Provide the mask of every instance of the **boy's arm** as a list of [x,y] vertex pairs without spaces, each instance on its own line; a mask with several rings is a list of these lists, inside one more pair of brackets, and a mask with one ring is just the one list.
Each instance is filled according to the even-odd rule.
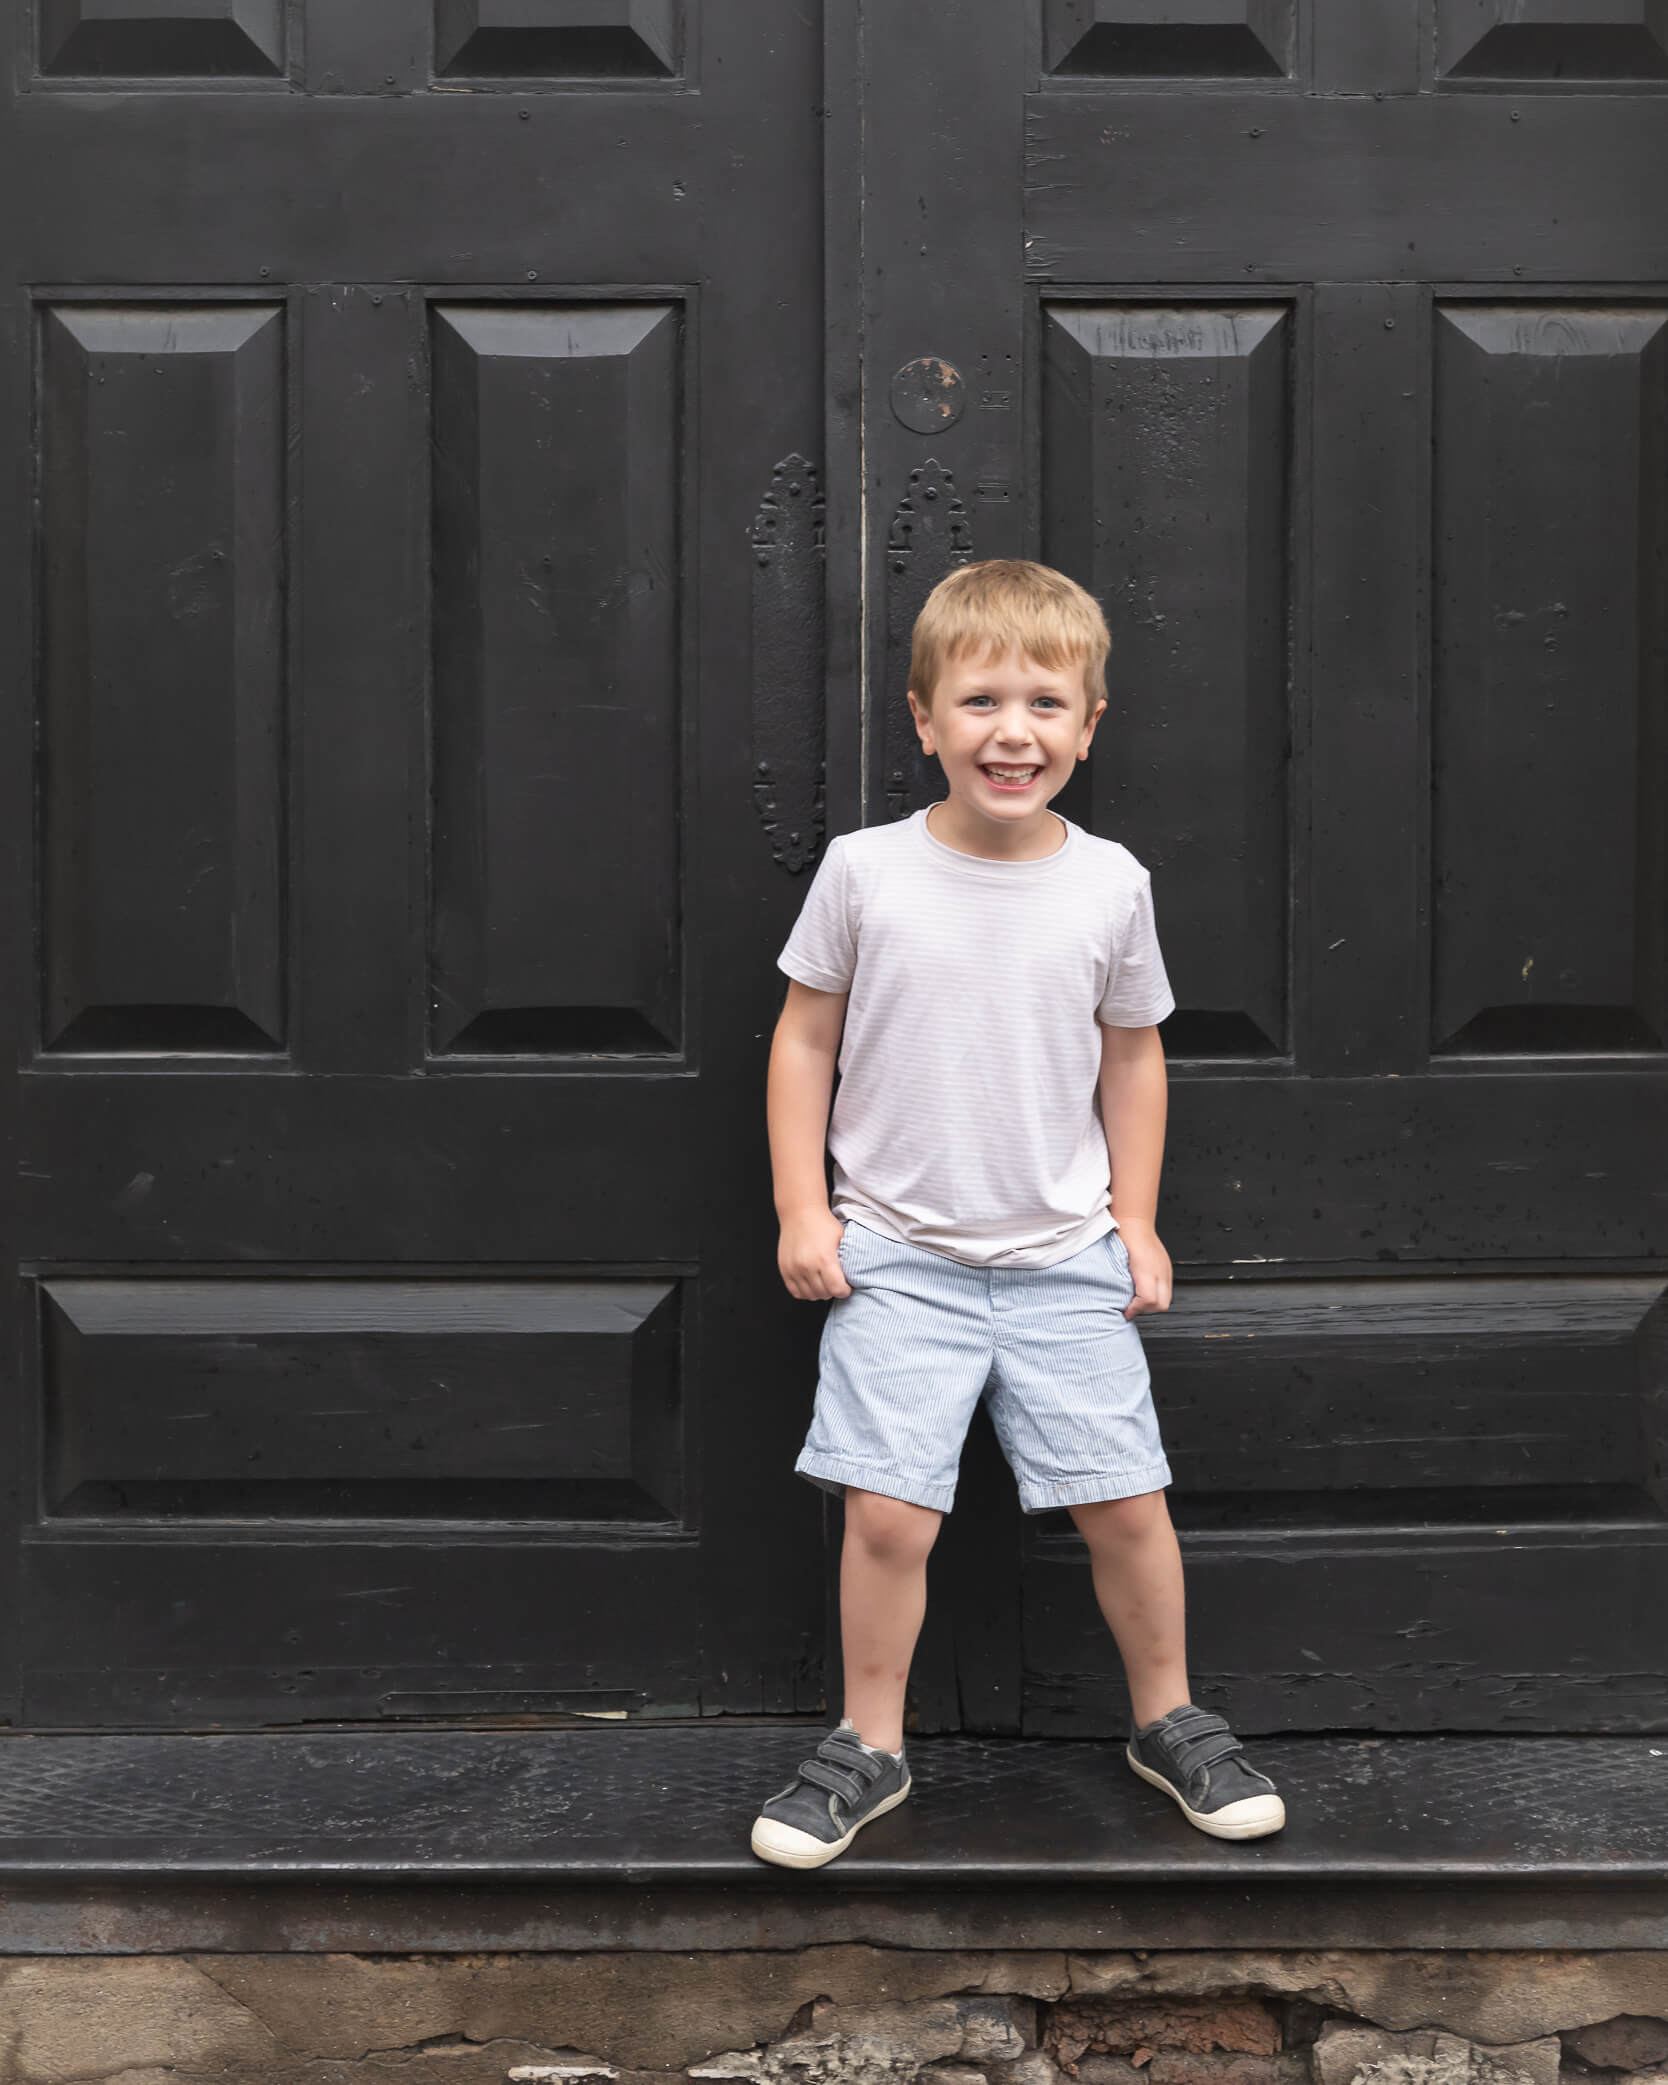
[[1162,1043],[1156,1025],[1128,1029],[1103,1025],[1099,1090],[1111,1171],[1111,1206],[1128,1251],[1136,1295],[1124,1313],[1126,1320],[1146,1311],[1167,1311],[1172,1295],[1172,1262],[1156,1232],[1156,1212],[1167,1116],[1167,1076]]
[[780,1222],[779,1269],[791,1294],[801,1300],[826,1300],[850,1295],[837,1255],[844,1227],[830,1209],[824,1160],[833,1083],[848,995],[821,991],[790,979],[785,1004],[774,1033],[768,1074],[767,1114],[776,1211]]

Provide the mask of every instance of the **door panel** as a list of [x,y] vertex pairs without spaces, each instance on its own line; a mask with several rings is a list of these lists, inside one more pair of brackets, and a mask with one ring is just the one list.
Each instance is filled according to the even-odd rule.
[[[903,195],[875,174],[868,300],[872,564],[896,557],[899,485],[959,502],[963,537],[938,562],[1025,550],[1057,562],[1097,593],[1113,631],[1108,717],[1061,807],[1147,862],[1179,1010],[1163,1027],[1173,1086],[1161,1228],[1180,1276],[1172,1312],[1144,1322],[1188,1562],[1196,1694],[1247,1728],[1665,1728],[1664,1596],[1668,1069],[1663,940],[1668,911],[1668,698],[1661,460],[1668,374],[1661,357],[1667,155],[1657,37],[1623,9],[1529,25],[1481,0],[1227,8],[1036,6],[1028,31],[923,118]],[[1006,1692],[1028,1732],[1117,1733],[1128,1710],[1077,1542],[1062,1515],[1018,1528],[1004,1499],[980,1535],[1022,1553],[1023,1615],[1002,1645],[940,1625],[923,1722]],[[915,429],[887,398],[886,378],[913,358],[967,374],[996,346],[1016,359],[1011,416],[965,409]],[[963,191],[966,165],[1016,151],[1023,126],[1025,225],[987,229]],[[919,79],[929,24],[872,19],[870,75]],[[867,816],[883,819],[937,792],[921,770],[901,790],[872,775]],[[876,702],[896,706],[898,641],[872,638]],[[1001,482],[1016,496],[989,510],[974,488]]]
[[[754,652],[758,516],[816,484],[823,398],[818,26],[740,5],[528,10],[496,30],[469,8],[311,3],[208,25],[164,7],[119,25],[54,3],[29,22],[5,133],[12,181],[42,201],[4,227],[10,424],[33,453],[39,508],[10,480],[4,554],[41,583],[4,635],[13,734],[39,723],[40,879],[17,849],[6,915],[19,1070],[6,1099],[22,1194],[7,1204],[13,1337],[20,1713],[37,1724],[260,1722],[486,1712],[800,1710],[820,1701],[820,1517],[787,1477],[814,1378],[814,1325],[776,1281],[762,1115],[764,1048],[780,990],[772,969],[818,844],[814,802],[784,849],[757,794],[754,721],[771,707],[777,754],[821,733],[821,619]],[[787,599],[822,591],[820,530],[787,530]],[[31,762],[14,763],[7,830],[28,828]]]
[[1668,311],[1535,301],[1434,307],[1432,742],[1432,1049],[1444,1055],[1661,1050],[1668,1038],[1668,693],[1664,678],[1668,583]]
[[[1291,452],[1290,365],[1294,319],[1290,307],[1043,305],[1044,555],[1121,609],[1115,728],[1118,760],[1093,767],[1088,807],[1096,830],[1120,829],[1134,852],[1164,844],[1168,909],[1166,965],[1196,980],[1191,1000],[1165,1037],[1170,1050],[1283,1055],[1287,1039],[1288,565],[1284,552]],[[1187,804],[1185,824],[1177,830],[1176,801]]]
[[285,1038],[282,916],[285,362],[283,307],[251,304],[60,305],[41,311],[41,484],[44,986],[42,1045],[77,1052],[280,1051]]
[[[435,306],[432,313],[434,534],[434,1047],[450,1053],[677,1055],[682,1037],[679,863],[679,508],[681,313],[675,304]],[[601,777],[634,778],[623,801],[595,789]]]
[[[1163,1227],[1180,1275],[1176,1308],[1146,1328],[1189,1560],[1198,1691],[1249,1728],[1664,1728],[1668,1065],[1664,453],[1668,44],[1628,6],[1522,11],[1491,0],[1275,0],[1211,8],[952,5],[530,7],[500,26],[449,0],[286,1],[211,23],[167,4],[118,23],[75,0],[40,0],[19,25],[3,173],[39,205],[2,223],[0,556],[35,579],[0,602],[3,968],[19,1074],[4,1087],[7,1390],[0,1696],[34,1722],[187,1724],[572,1709],[778,1712],[822,1703],[819,1512],[788,1476],[814,1382],[816,1323],[776,1283],[760,1097],[780,946],[828,828],[901,815],[937,792],[902,711],[910,624],[935,579],[972,556],[1045,554],[1095,588],[1114,630],[1111,714],[1062,808],[1148,861],[1177,997]],[[981,1424],[916,1669],[917,1727],[1115,1731],[1122,1694],[1072,1535],[1021,1519]]]

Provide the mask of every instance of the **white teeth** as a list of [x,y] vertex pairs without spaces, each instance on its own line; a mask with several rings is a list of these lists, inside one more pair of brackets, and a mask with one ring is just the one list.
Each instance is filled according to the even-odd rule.
[[1035,767],[1013,768],[1001,768],[988,765],[985,771],[993,780],[1008,782],[1030,781],[1040,770]]

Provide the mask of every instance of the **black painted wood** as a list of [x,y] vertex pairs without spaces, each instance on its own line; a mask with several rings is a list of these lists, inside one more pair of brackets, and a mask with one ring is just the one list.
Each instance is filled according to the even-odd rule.
[[681,313],[665,302],[571,304],[540,301],[507,306],[438,304],[431,312],[434,471],[434,671],[433,1042],[435,1050],[473,1055],[676,1057],[682,1048],[683,916],[678,820],[681,427]]
[[[1164,1027],[1173,1094],[1161,1227],[1182,1277],[1172,1314],[1145,1329],[1189,1560],[1196,1691],[1250,1728],[1668,1728],[1661,1425],[1668,878],[1668,687],[1661,449],[1668,403],[1664,219],[1640,202],[1666,182],[1659,34],[1622,17],[1523,26],[1505,9],[1424,11],[1411,0],[1118,11],[1116,24],[1051,0],[1034,11],[1027,48],[987,46],[955,113],[909,129],[891,77],[913,79],[928,38],[954,43],[947,4],[872,30],[868,419],[873,567],[900,497],[892,374],[912,354],[967,370],[1024,291],[1016,405],[916,437],[966,498],[975,556],[1016,540],[1093,588],[1113,629],[1109,714],[1062,808],[1147,861],[1179,1011]],[[1077,1543],[1051,1522],[1026,1530],[1022,1627],[1026,1730],[1116,1732],[1125,1703]],[[875,640],[871,744],[898,742],[896,651]],[[989,207],[990,166],[1004,157],[1025,198],[1023,224]],[[985,476],[1017,489],[1023,512],[968,496]],[[977,1610],[987,1595],[969,1562],[944,1590]],[[906,347],[888,327],[913,306],[937,329]],[[1007,431],[1000,462],[970,462],[981,429]],[[873,779],[867,817],[895,811]]]
[[[420,982],[426,961],[428,719],[409,694],[428,674],[427,401],[409,372],[422,361],[427,320],[423,297],[406,285],[363,282],[310,288],[299,299],[299,472],[305,495],[292,626],[299,669],[309,696],[292,722],[300,844],[294,866],[291,940],[302,987],[293,993],[295,1057],[313,1072],[375,1074],[391,1063],[420,1061],[426,1026]],[[342,903],[342,864],[353,863],[353,903]],[[352,398],[352,439],[342,439],[341,400]]]
[[[751,527],[777,464],[821,445],[820,24],[798,15],[761,37],[752,7],[653,0],[625,28],[568,6],[489,33],[413,0],[255,6],[218,25],[163,6],[122,24],[55,0],[13,11],[0,141],[7,190],[39,201],[0,226],[6,428],[0,559],[41,584],[6,589],[0,633],[5,776],[6,1156],[29,1173],[30,1209],[0,1196],[8,1268],[26,1270],[4,1378],[5,1583],[21,1565],[30,1591],[0,1602],[5,1707],[35,1719],[154,1724],[419,1714],[599,1707],[805,1712],[821,1705],[819,1517],[786,1473],[808,1410],[815,1328],[776,1282],[759,1093],[778,984],[771,963],[799,899],[751,820]],[[815,749],[820,661],[803,647],[781,701]],[[16,1148],[17,1115],[45,1106],[33,1158]]]
[[42,811],[44,984],[40,1039],[50,1049],[99,1052],[274,1051],[284,1043],[280,843],[284,819],[281,677],[285,542],[283,309],[267,302],[41,310],[41,732],[50,753]]
[[678,1284],[671,1282],[221,1281],[49,1281],[43,1285],[47,1449],[46,1502],[52,1514],[124,1520],[136,1514],[188,1519],[283,1516],[677,1520],[683,1494],[678,1372]]
[[[959,557],[1039,551],[1098,589],[1115,630],[1112,713],[1063,808],[1148,859],[1178,994],[1164,1228],[1182,1280],[1150,1344],[1193,1570],[1200,1687],[1249,1727],[1661,1728],[1665,1423],[1668,626],[1668,249],[1661,37],[1627,17],[1538,24],[1396,0],[1273,0],[1093,24],[1055,0],[790,12],[653,0],[622,25],[568,6],[495,27],[448,0],[249,6],[232,25],[48,0],[17,13],[0,175],[41,204],[0,221],[0,559],[39,582],[0,597],[0,965],[18,1079],[4,1082],[4,1340],[0,1699],[37,1720],[173,1722],[601,1707],[821,1711],[824,1511],[788,1473],[810,1396],[817,1322],[776,1284],[759,1099],[779,946],[819,839],[932,794],[900,707],[909,621],[929,582]],[[1115,1730],[1121,1699],[1071,1539],[1021,1521],[981,1432],[915,1677],[917,1728]],[[579,1329],[596,1295],[620,1306],[608,1336]],[[364,1323],[324,1308],[347,1280]]]
[[826,650],[825,502],[815,465],[796,454],[778,462],[754,520],[751,537],[754,565],[751,612],[754,804],[776,862],[796,875],[815,863],[824,836],[827,717],[821,683]]

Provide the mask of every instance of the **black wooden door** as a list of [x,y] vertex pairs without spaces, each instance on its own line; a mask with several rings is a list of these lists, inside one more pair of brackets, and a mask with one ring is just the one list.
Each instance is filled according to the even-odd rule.
[[[1197,1693],[1249,1728],[1668,1728],[1668,1329],[1668,645],[1668,33],[1652,9],[1584,0],[1037,0],[1025,7],[928,0],[862,17],[869,221],[851,272],[861,316],[869,734],[837,746],[843,802],[878,820],[921,799],[901,702],[910,617],[929,584],[965,557],[1039,552],[1097,591],[1114,630],[1111,713],[1066,808],[1149,863],[1179,1010],[1166,1026],[1173,1118],[1161,1223],[1183,1282],[1168,1318],[1144,1320],[1188,1556]],[[1118,1729],[1124,1702],[1075,1538],[1061,1525],[1021,1529],[985,1447],[940,1563],[941,1604],[918,1672],[921,1721],[1044,1733]]]
[[34,1723],[192,1723],[495,1711],[780,1711],[817,1704],[818,1518],[788,1481],[813,1328],[776,1284],[760,1097],[777,945],[802,888],[785,870],[812,844],[821,735],[820,497],[821,343],[820,42],[807,10],[718,0],[480,7],[460,0],[170,0],[119,9],[47,0],[22,9],[4,137],[4,567],[5,983],[18,1072],[8,1085],[6,1484],[12,1522],[0,1598],[10,1712]]
[[[1493,0],[922,0],[911,8],[294,0],[120,10],[41,0],[22,19],[5,128],[3,455],[4,970],[19,1072],[7,1085],[5,1496],[0,1662],[10,1712],[38,1723],[256,1721],[502,1710],[784,1710],[817,1702],[816,1508],[786,1476],[807,1406],[815,1325],[776,1286],[758,1101],[779,945],[819,828],[823,468],[827,496],[828,824],[895,816],[926,787],[902,724],[902,663],[915,604],[962,557],[1038,550],[1096,587],[1116,632],[1114,713],[1068,810],[1150,861],[1178,1000],[1164,1226],[1185,1286],[1148,1338],[1187,1531],[1199,1689],[1250,1728],[1666,1725],[1664,1410],[1668,437],[1668,45],[1636,6]],[[1119,1694],[1070,1534],[1022,1525],[979,1436],[916,1677],[921,1724],[1054,1732],[1115,1727]]]

